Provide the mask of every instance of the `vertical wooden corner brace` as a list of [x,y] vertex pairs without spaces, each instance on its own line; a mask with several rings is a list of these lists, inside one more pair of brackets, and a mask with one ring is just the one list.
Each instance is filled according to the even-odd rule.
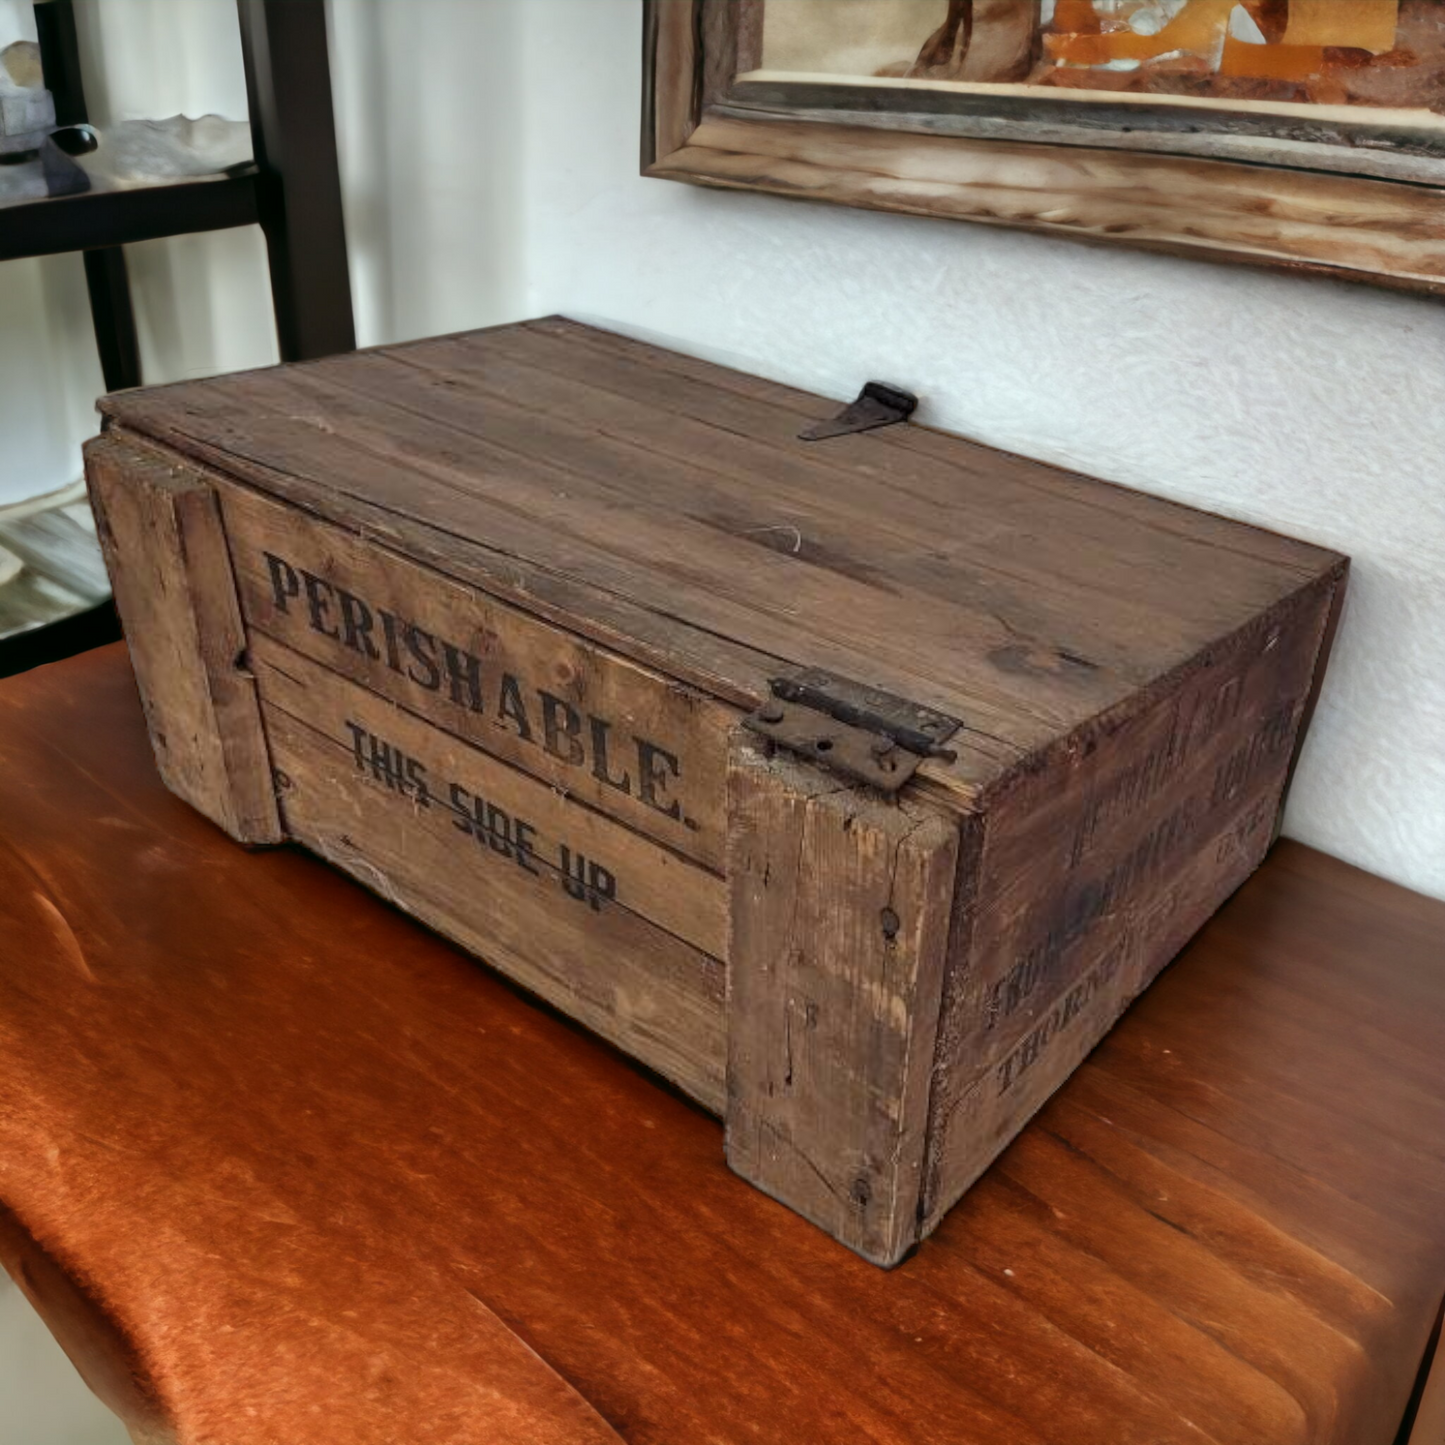
[[253,845],[284,842],[255,685],[244,664],[246,641],[217,496],[198,470],[110,431],[86,444],[86,470],[91,502],[136,678],[159,771],[166,786],[240,842]]
[[895,1265],[917,1240],[929,1096],[959,845],[957,822],[914,801],[887,802],[799,760],[766,754],[764,745],[741,735],[733,740],[728,780],[730,925],[726,1147],[731,1168],[877,1265]]

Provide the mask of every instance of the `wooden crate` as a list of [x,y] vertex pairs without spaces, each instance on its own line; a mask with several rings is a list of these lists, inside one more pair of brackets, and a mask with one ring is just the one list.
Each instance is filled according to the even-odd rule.
[[910,425],[804,442],[798,431],[838,409],[821,399],[556,318],[231,377],[128,392],[102,402],[108,429],[87,448],[89,484],[163,779],[242,843],[299,842],[605,1036],[724,1118],[731,1167],[871,1260],[891,1265],[925,1234],[1266,852],[1315,697],[1345,582],[1346,560],[1317,548]]

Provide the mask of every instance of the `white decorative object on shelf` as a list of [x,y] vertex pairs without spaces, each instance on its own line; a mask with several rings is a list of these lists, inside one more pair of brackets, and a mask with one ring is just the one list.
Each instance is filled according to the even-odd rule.
[[34,42],[19,39],[0,51],[0,156],[37,149],[48,131],[56,125],[53,99],[43,85],[39,48]]

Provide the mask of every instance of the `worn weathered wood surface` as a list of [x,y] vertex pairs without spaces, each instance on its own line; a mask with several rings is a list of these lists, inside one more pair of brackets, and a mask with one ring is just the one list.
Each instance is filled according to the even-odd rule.
[[1083,1058],[1112,1023],[1259,863],[1274,837],[1295,742],[1321,663],[1321,648],[1344,578],[1335,569],[1220,641],[1121,725],[1104,720],[1062,744],[1047,764],[1021,772],[993,798],[984,816],[970,909],[959,917],[945,991],[930,1122],[929,1172],[922,1212],[924,1229],[931,1227]]
[[[1264,854],[1322,668],[1346,563],[1323,550],[912,426],[806,444],[797,434],[834,405],[780,386],[555,318],[106,399],[112,450],[173,458],[223,523],[285,831],[726,1114],[733,1166],[877,1262],[894,1264],[946,1210]],[[738,736],[743,711],[796,666],[821,669],[943,711],[959,728],[898,800],[880,802],[818,767],[770,757]]]
[[[302,725],[332,744],[357,775],[390,791],[411,822],[419,812],[431,812],[490,853],[548,873],[567,893],[605,892],[608,902],[636,913],[717,958],[726,956],[726,904],[723,878],[621,824],[601,810],[579,806],[564,790],[539,780],[261,634],[253,632],[248,655],[266,707]],[[290,779],[279,779],[283,802],[290,788]]]
[[1026,753],[1138,691],[1319,573],[1320,550],[911,426],[808,445],[795,436],[804,420],[830,414],[837,404],[564,321],[545,321],[300,366],[123,394],[103,402],[112,417],[284,500],[379,541],[732,703],[756,703],[781,665],[804,662],[862,679],[965,719],[953,767],[929,764],[940,785],[968,795]]
[[262,844],[282,841],[254,685],[245,665],[245,637],[215,492],[198,470],[172,455],[105,435],[87,445],[87,472],[92,510],[117,599],[131,637],[137,676],[159,769],[170,787],[240,842]]
[[550,1445],[786,1441],[941,1445],[1391,1445],[1445,1286],[1444,906],[1284,842],[909,1261],[890,1274],[874,1269],[727,1171],[717,1122],[661,1090],[605,1045],[543,1011],[334,872],[289,849],[246,854],[165,791],[156,776],[123,650],[116,647],[0,684],[0,1254],[88,1376],[151,1439],[225,1445]]
[[1268,262],[1345,279],[1370,280],[1438,293],[1445,291],[1445,221],[1440,216],[1445,187],[1176,156],[920,134],[793,120],[709,116],[693,131],[684,147],[652,164],[647,174],[728,188],[754,189],[851,205],[1033,229],[1087,241],[1116,241],[1208,259]]
[[303,720],[268,703],[264,709],[273,762],[282,775],[281,812],[288,835],[352,875],[389,902],[428,923],[652,1067],[715,1112],[723,1107],[723,965],[616,899],[618,877],[576,848],[578,833],[552,838],[530,825],[524,845],[518,841],[515,817],[501,837],[447,807],[421,805],[405,762],[399,780],[357,763],[345,741],[318,730],[312,713]]
[[847,126],[1050,146],[1083,146],[1115,152],[1151,152],[1438,185],[1445,179],[1445,119],[1419,110],[1408,114],[1358,105],[1281,107],[1278,102],[1125,92],[1081,92],[1014,83],[928,84],[876,77],[863,86],[846,77],[758,70],[746,74],[740,65],[738,75],[711,111],[720,117],[819,121]]
[[734,747],[729,770],[729,883],[727,1153],[731,1167],[876,1263],[892,1265],[917,1239],[937,1029],[960,852],[960,822],[925,805],[886,803],[790,756],[767,756],[756,742],[742,737]]
[[564,795],[576,796],[691,857],[720,869],[723,851],[726,738],[738,711],[407,559],[217,479],[244,617],[253,632],[277,640],[536,776]]

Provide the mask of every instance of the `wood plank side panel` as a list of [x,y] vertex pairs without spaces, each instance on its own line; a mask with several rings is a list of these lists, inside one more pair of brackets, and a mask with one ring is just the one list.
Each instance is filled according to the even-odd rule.
[[735,742],[729,769],[729,884],[732,903],[729,953],[727,1155],[732,1169],[873,1262],[890,1267],[917,1239],[929,1087],[960,840],[959,822],[924,805],[878,801],[818,770],[782,756],[768,757],[759,745],[741,735]]
[[926,1229],[930,1229],[1228,896],[1255,870],[1270,845],[1302,718],[1312,695],[1318,657],[1344,576],[1343,564],[1205,653],[1158,692],[1155,702],[1119,726],[1076,735],[988,805],[975,913],[956,929],[945,992],[930,1128]]
[[1085,240],[1120,240],[1150,248],[1217,259],[1271,262],[1348,279],[1365,279],[1439,293],[1445,290],[1445,223],[1438,188],[1413,183],[1069,146],[976,140],[784,120],[733,119],[710,112],[680,149],[655,161],[646,174],[728,188],[757,189],[875,209],[943,216],[1046,231]]
[[722,964],[611,900],[569,896],[555,868],[528,868],[514,855],[501,854],[475,828],[468,833],[449,809],[422,806],[383,781],[358,770],[346,748],[269,702],[264,711],[276,766],[287,778],[281,805],[289,835],[390,902],[424,922],[667,1078],[715,1114],[723,1111],[724,1032]]
[[213,489],[193,467],[154,449],[104,434],[86,444],[86,471],[91,503],[145,712],[157,766],[166,785],[238,841],[255,846],[283,841],[254,683],[244,666],[245,639],[221,517]]
[[[260,633],[251,634],[250,656],[263,702],[302,722],[332,742],[361,778],[386,785],[415,812],[430,809],[498,856],[545,872],[568,893],[597,887],[610,905],[623,907],[715,958],[723,959],[726,948],[726,901],[724,881],[717,875],[418,716]],[[284,794],[288,779],[278,780]]]
[[248,625],[689,857],[715,869],[721,868],[727,735],[739,711],[398,554],[238,486],[221,489],[244,615]]

